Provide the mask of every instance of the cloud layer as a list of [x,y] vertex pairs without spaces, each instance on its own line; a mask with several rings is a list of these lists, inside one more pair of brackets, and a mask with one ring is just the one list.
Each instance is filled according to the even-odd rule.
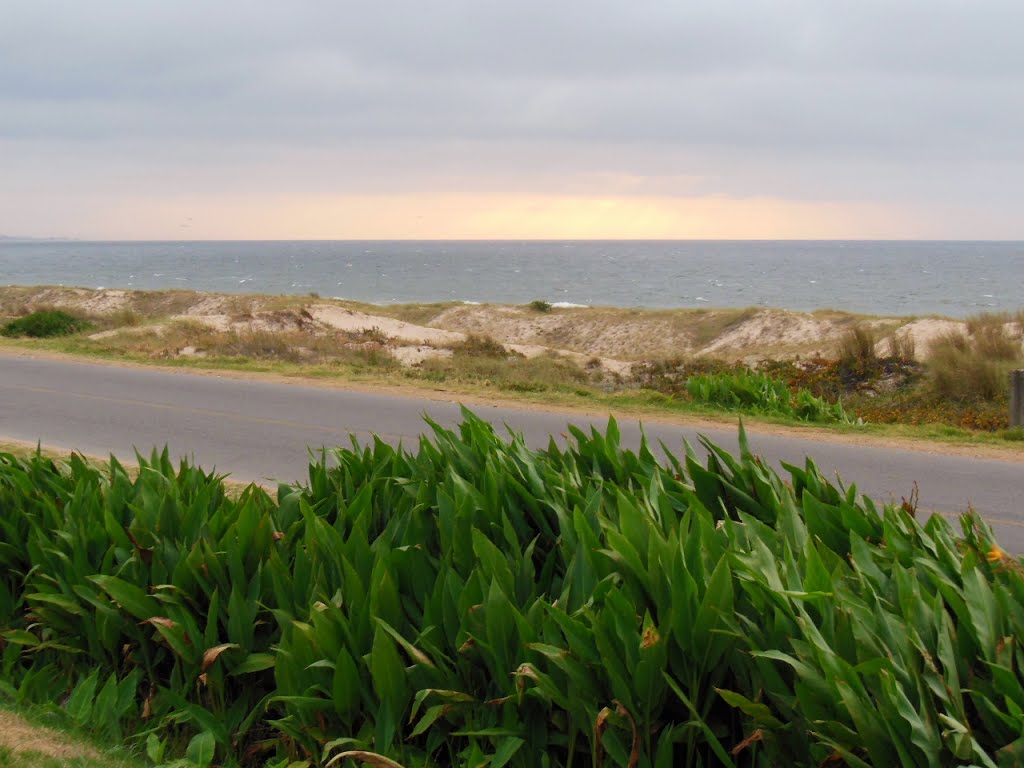
[[[729,219],[761,203],[808,214],[829,205],[835,236],[1024,237],[1021,220],[1024,117],[1024,5],[1008,2],[824,2],[817,0],[762,2],[457,2],[353,4],[312,0],[287,4],[260,2],[0,2],[0,232],[107,237],[247,236],[241,210],[250,210],[273,233],[275,207],[294,211],[278,221],[281,237],[301,236],[298,200],[325,212],[308,236],[363,237],[356,221],[330,232],[330,207],[375,200],[398,212],[417,201],[431,209],[439,230],[395,227],[400,236],[459,236],[465,217],[443,215],[435,201],[471,197],[492,203],[493,236],[529,236],[529,201],[546,200],[553,211],[573,200],[597,214],[610,199],[636,219],[640,200],[662,212],[650,219],[651,235],[730,236]],[[823,236],[820,228],[793,215],[780,228],[757,225],[772,236]],[[201,231],[180,232],[179,210],[208,209]],[[611,219],[579,234],[614,235]],[[692,227],[697,210],[716,226]],[[117,221],[127,207],[135,212],[134,223]],[[552,228],[552,218],[537,217],[538,226]],[[737,237],[759,233],[735,226]]]

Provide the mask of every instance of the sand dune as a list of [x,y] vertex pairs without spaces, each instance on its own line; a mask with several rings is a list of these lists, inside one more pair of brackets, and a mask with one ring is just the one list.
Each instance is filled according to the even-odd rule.
[[532,357],[555,352],[582,365],[597,363],[608,372],[625,373],[633,363],[647,360],[708,355],[727,359],[748,361],[834,355],[841,338],[856,324],[872,329],[883,352],[892,333],[912,338],[918,358],[926,357],[932,341],[946,334],[966,331],[966,322],[948,318],[866,318],[835,311],[804,313],[775,309],[661,310],[567,307],[541,312],[526,306],[495,305],[379,306],[297,297],[225,295],[183,291],[153,292],[104,289],[0,287],[0,314],[11,316],[43,306],[63,307],[101,317],[135,312],[134,322],[96,333],[92,338],[101,339],[121,333],[160,333],[172,323],[187,321],[220,332],[254,333],[301,332],[315,335],[367,333],[380,338],[377,342],[404,365],[417,365],[430,358],[451,355],[451,349],[473,334],[490,337],[514,353]]

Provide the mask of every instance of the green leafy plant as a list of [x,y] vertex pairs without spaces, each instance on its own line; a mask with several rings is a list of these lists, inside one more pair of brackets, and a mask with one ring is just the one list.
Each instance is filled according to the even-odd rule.
[[722,408],[793,417],[805,421],[828,422],[850,422],[840,402],[831,403],[803,388],[793,394],[785,381],[757,371],[741,370],[728,373],[701,374],[690,377],[687,383],[687,393],[696,401]]
[[11,337],[23,336],[37,338],[43,338],[67,335],[79,332],[90,327],[90,322],[61,310],[38,310],[22,317],[7,322],[0,331],[4,336]]
[[532,450],[519,435],[506,440],[469,412],[455,433],[437,426],[410,451],[376,440],[329,452],[310,464],[306,483],[280,486],[275,498],[255,487],[229,497],[220,478],[156,453],[133,475],[115,461],[102,470],[74,455],[65,462],[0,455],[0,689],[13,699],[61,702],[68,715],[89,724],[106,690],[120,727],[159,764],[228,765],[543,766],[857,766],[1011,765],[1024,744],[1024,567],[997,547],[986,525],[972,512],[962,516],[959,533],[943,518],[919,519],[913,501],[882,507],[824,479],[810,460],[779,475],[751,452],[741,431],[739,457],[708,443],[679,455],[624,450],[614,421],[604,431],[569,428],[569,446]]

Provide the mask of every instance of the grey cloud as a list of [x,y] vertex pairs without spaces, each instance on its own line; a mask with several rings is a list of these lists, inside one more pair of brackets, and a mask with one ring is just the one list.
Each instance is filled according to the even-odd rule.
[[[38,166],[60,150],[82,153],[93,168],[128,169],[118,178],[136,180],[130,169],[146,169],[171,190],[201,182],[220,190],[271,180],[289,189],[382,190],[451,186],[554,189],[604,188],[636,193],[768,195],[803,197],[979,200],[987,192],[1021,198],[1011,180],[1024,162],[1024,47],[1018,44],[1024,7],[1012,2],[797,0],[734,2],[497,2],[436,0],[430,3],[222,2],[0,1],[0,162],[20,144]],[[935,184],[937,174],[959,174],[966,180],[959,192]]]

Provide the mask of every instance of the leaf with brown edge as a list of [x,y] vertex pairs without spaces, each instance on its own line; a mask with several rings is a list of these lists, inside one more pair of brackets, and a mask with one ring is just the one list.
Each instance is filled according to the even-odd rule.
[[382,755],[371,752],[359,750],[352,750],[338,754],[327,763],[325,768],[331,768],[344,760],[349,758],[360,761],[365,765],[377,766],[379,768],[404,768],[400,764]]
[[628,768],[637,768],[640,758],[640,734],[635,720],[632,715],[618,700],[615,701],[617,714],[626,718],[630,722],[632,733],[632,745],[630,755],[628,761]]
[[153,549],[145,547],[140,543],[130,530],[125,529],[128,538],[139,553],[143,563],[147,565],[151,563],[153,555]]
[[202,671],[205,673],[219,657],[225,651],[232,648],[240,647],[234,643],[227,643],[209,648],[204,652],[202,662]]
[[607,727],[607,721],[613,712],[609,707],[604,707],[598,714],[595,720],[594,730],[595,740],[595,764],[596,768],[603,768],[604,761],[603,734]]
[[156,626],[157,625],[170,629],[174,629],[178,626],[176,622],[166,617],[161,617],[155,616],[141,621],[140,624],[148,624]]
[[757,728],[747,737],[733,748],[730,753],[732,756],[736,756],[751,745],[764,739],[764,732],[762,728]]
[[152,707],[157,691],[156,686],[151,683],[148,694],[144,701],[141,716],[142,720],[148,720],[152,715]]

